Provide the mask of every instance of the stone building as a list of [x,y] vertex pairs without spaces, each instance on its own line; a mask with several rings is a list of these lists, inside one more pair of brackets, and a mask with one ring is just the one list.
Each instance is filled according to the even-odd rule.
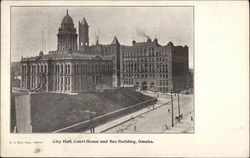
[[111,59],[112,59],[113,70],[112,81],[112,85],[115,87],[119,87],[120,85],[120,44],[116,36],[113,40],[110,45],[104,45],[99,43],[98,38],[95,45],[89,45],[89,26],[85,18],[83,18],[81,22],[79,20],[79,52],[84,54],[97,55],[101,57],[108,57]]
[[137,43],[136,41],[132,41],[132,46],[121,46],[121,86],[134,86],[139,88],[143,90],[149,90],[163,92],[170,92],[171,90],[182,89],[188,86],[189,75],[188,62],[188,46],[174,46],[172,42],[169,42],[167,45],[161,46],[156,38],[153,42],[149,37],[146,42]]
[[[21,59],[22,69],[21,87],[28,90],[33,91],[50,91],[66,93],[78,92],[92,90],[97,86],[104,86],[102,85],[112,86],[112,77],[114,73],[113,66],[112,55],[104,55],[100,52],[103,52],[102,48],[98,44],[92,48],[87,49],[83,49],[82,45],[78,51],[77,46],[77,35],[72,18],[68,15],[68,9],[66,14],[62,21],[61,25],[59,28],[57,36],[58,40],[57,45],[57,51],[49,51],[49,53],[45,54],[41,51],[38,56],[30,57]],[[80,42],[85,41],[84,45],[87,47],[88,46],[88,32],[85,31],[84,33],[80,32],[79,44]],[[80,25],[79,23],[79,27],[89,27],[86,25]],[[110,48],[116,47],[111,45]],[[85,18],[84,21],[87,25]],[[86,35],[87,37],[81,37]]]
[[25,58],[22,59],[22,88],[24,88],[33,91],[45,91],[68,92],[76,92],[93,89],[97,85],[106,84],[112,86],[112,73],[113,75],[112,66],[112,60],[108,59],[101,58],[98,56],[94,56],[96,57],[75,53],[53,54],[43,55],[41,52],[40,55],[35,57]]
[[22,72],[21,87],[31,91],[46,91],[65,92],[69,93],[74,92],[78,92],[92,90],[99,85],[105,85],[117,87],[122,86],[134,86],[144,90],[148,90],[164,92],[168,92],[173,89],[182,89],[186,87],[189,81],[188,56],[188,46],[174,46],[172,42],[170,42],[166,45],[160,45],[156,38],[153,42],[149,37],[147,42],[138,43],[135,41],[132,42],[132,46],[121,45],[116,37],[112,40],[111,44],[104,45],[99,43],[98,38],[95,45],[89,45],[89,26],[86,19],[84,17],[78,24],[79,33],[78,35],[72,19],[67,11],[65,16],[63,19],[57,35],[57,50],[51,51],[47,54],[40,52],[39,56],[24,58],[21,59],[22,67]]

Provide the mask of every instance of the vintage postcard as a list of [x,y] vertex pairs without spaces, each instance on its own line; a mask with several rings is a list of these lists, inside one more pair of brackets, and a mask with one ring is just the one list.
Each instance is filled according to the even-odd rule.
[[[11,132],[18,133],[72,133],[76,132],[91,133],[146,133],[194,133],[193,76],[193,6],[167,7],[116,7],[112,6],[98,7],[36,7],[28,6],[26,7],[11,7],[11,91]],[[36,28],[30,31],[29,27]],[[142,19],[141,15],[146,16]]]
[[[93,156],[97,157],[128,156],[132,157],[137,156],[182,156],[186,157],[201,156],[247,156],[249,152],[249,141],[243,141],[248,138],[249,126],[246,121],[249,120],[249,105],[245,104],[248,99],[248,88],[244,78],[235,77],[235,70],[230,71],[240,85],[230,88],[226,85],[233,80],[223,75],[228,73],[228,62],[235,61],[235,69],[243,67],[239,74],[248,77],[248,61],[243,59],[248,56],[249,46],[245,45],[249,40],[248,31],[249,25],[247,2],[204,2],[140,1],[136,2],[130,1],[111,2],[107,1],[49,1],[45,2],[23,1],[6,1],[1,4],[2,10],[1,43],[2,47],[1,54],[1,144],[3,156]],[[226,93],[237,90],[241,85],[245,88],[241,97],[235,92],[235,99]],[[227,138],[233,133],[239,135],[243,139]],[[241,40],[237,46],[227,44],[237,39]],[[226,145],[223,153],[218,145]],[[214,153],[209,153],[214,147],[218,147]],[[229,52],[238,49],[237,55]],[[174,152],[177,146],[184,149]],[[233,47],[224,50],[219,43],[226,47]],[[228,33],[237,34],[235,39]],[[231,124],[225,123],[234,117]],[[234,100],[241,100],[233,106]],[[230,12],[240,8],[240,12]],[[234,25],[238,26],[223,27],[229,24]],[[220,76],[226,77],[222,83]],[[221,132],[227,133],[223,138]],[[198,147],[200,151],[193,153]],[[236,108],[239,114],[232,110]],[[224,152],[230,148],[230,153]],[[206,141],[207,145],[202,146]],[[225,106],[229,107],[223,110]]]

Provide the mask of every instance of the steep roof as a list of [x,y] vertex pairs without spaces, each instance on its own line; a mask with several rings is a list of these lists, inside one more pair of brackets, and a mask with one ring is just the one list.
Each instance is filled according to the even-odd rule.
[[85,18],[86,17],[84,17],[81,22],[82,25],[86,25],[89,26]]
[[115,36],[111,44],[120,44],[116,36]]

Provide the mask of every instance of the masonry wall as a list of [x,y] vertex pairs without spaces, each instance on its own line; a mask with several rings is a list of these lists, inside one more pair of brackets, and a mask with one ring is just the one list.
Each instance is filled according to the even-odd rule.
[[121,51],[121,86],[134,86],[139,88],[143,90],[148,90],[164,92],[168,92],[172,88],[171,75],[171,46],[167,45],[168,46],[162,46],[158,45],[157,40],[152,41],[154,42],[150,41],[141,43],[134,43],[132,47],[122,47]]
[[22,75],[21,88],[26,89],[32,91],[49,91],[60,92],[65,93],[78,92],[85,90],[91,90],[97,85],[101,84],[105,85],[112,85],[112,72],[113,74],[112,65],[112,60],[70,60],[54,60],[48,61],[50,60],[30,61],[22,61]]

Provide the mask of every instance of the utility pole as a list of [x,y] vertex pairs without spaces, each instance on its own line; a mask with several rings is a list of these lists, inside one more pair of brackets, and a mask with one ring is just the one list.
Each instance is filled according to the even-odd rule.
[[21,57],[23,57],[23,49],[22,47]]
[[179,91],[180,93],[179,89],[177,92],[178,102],[178,111],[179,115],[178,120],[180,123],[180,110],[179,97]]
[[44,52],[44,32],[42,30],[42,50],[40,51]]
[[172,97],[173,89],[171,92],[171,105],[172,119],[172,127],[174,127],[174,118],[173,105],[173,95]]
[[89,121],[90,131],[91,133],[95,133],[95,127],[93,119],[92,114],[94,115],[97,113],[92,111],[87,110],[83,112],[91,114],[89,116]]

